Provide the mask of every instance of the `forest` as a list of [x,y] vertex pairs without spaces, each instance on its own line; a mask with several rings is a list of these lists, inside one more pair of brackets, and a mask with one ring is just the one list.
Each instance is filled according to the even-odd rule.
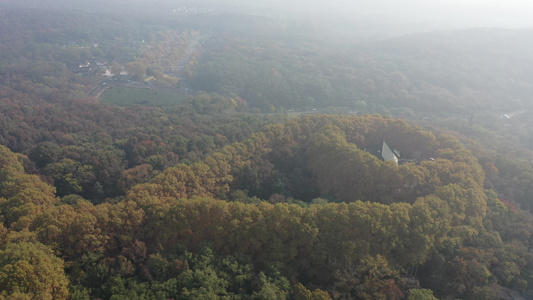
[[[210,7],[182,8],[189,13],[158,15],[151,13],[69,10],[52,7],[42,9],[0,6],[0,299],[500,299],[511,292],[533,298],[533,133],[530,96],[533,92],[531,73],[533,34],[532,30],[478,29],[413,34],[389,38],[348,41],[312,20],[232,13],[212,13]],[[399,162],[381,159],[370,150],[386,142]]]

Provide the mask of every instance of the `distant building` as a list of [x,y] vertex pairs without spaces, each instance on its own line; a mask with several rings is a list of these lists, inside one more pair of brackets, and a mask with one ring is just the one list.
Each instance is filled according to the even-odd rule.
[[128,72],[124,66],[122,66],[122,68],[119,74],[121,76],[128,76]]
[[377,145],[371,147],[365,148],[365,151],[370,153],[382,160],[385,161],[394,161],[397,165],[399,161],[399,153],[388,146],[385,141],[383,141]]
[[105,73],[104,74],[105,77],[112,77],[115,75],[111,73],[110,69],[106,69]]
[[85,60],[82,60],[78,61],[74,61],[70,63],[66,64],[69,71],[70,71],[77,74],[87,74],[92,71],[91,64],[89,61]]
[[95,60],[96,65],[99,67],[103,67],[107,66],[108,62],[104,60],[96,59],[98,60]]

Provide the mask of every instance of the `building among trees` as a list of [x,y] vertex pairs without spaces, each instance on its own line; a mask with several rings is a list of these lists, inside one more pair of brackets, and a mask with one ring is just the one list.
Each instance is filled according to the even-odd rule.
[[385,141],[382,141],[382,142],[374,146],[365,149],[365,151],[370,153],[382,160],[385,161],[393,161],[397,164],[398,164],[400,155],[397,151],[387,145]]

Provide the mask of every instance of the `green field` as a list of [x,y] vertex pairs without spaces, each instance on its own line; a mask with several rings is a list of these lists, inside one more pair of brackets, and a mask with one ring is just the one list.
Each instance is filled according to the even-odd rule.
[[161,107],[162,106],[170,106],[181,102],[186,96],[173,91],[157,90],[144,88],[140,88],[117,86],[112,86],[103,93],[101,98],[102,102],[121,106],[140,105]]

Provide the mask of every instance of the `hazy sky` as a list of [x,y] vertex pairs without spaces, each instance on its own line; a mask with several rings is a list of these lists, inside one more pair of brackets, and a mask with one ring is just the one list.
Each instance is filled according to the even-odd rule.
[[0,4],[12,4],[29,3],[33,6],[50,6],[55,3],[60,6],[68,6],[72,8],[88,9],[112,7],[116,9],[112,4],[122,7],[138,7],[141,11],[147,7],[153,9],[161,8],[162,11],[168,12],[169,6],[194,5],[207,2],[219,5],[231,5],[235,7],[256,9],[261,13],[267,13],[266,8],[316,15],[325,13],[336,16],[342,16],[355,19],[368,19],[378,22],[395,22],[415,24],[437,24],[443,28],[492,27],[517,28],[522,27],[533,27],[533,0],[0,0]]
[[533,1],[529,0],[487,0],[483,1],[477,0],[449,0],[427,1],[405,0],[415,7],[420,7],[420,11],[414,10],[418,13],[417,17],[421,19],[432,20],[451,23],[456,22],[466,25],[489,27],[533,27]]
[[[318,0],[310,0],[305,2],[304,6],[311,4],[315,10],[320,11],[337,11],[343,14],[349,14],[355,17],[362,16],[379,18],[404,22],[419,23],[436,23],[454,27],[504,27],[508,28],[525,27],[533,27],[533,0],[351,0],[334,0],[330,1]],[[285,5],[289,3],[297,3],[297,0],[279,1]]]
[[[378,22],[395,22],[417,24],[436,24],[443,28],[495,27],[514,28],[533,27],[533,0],[207,0],[221,4],[231,4],[243,7],[257,7],[277,9],[287,9],[293,12],[338,15],[356,19],[358,18],[373,19]],[[263,13],[268,10],[258,10]]]

